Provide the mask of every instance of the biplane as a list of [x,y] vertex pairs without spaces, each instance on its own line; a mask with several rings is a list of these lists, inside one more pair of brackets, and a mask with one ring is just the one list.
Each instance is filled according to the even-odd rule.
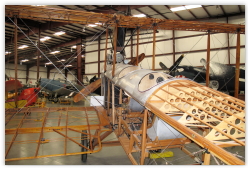
[[[56,9],[52,10],[45,7],[39,8],[32,6],[10,6],[6,5],[6,17],[14,17],[17,13],[20,18],[34,18],[44,20],[54,20],[62,22],[76,22],[80,23],[87,21],[93,24],[97,22],[102,23],[103,27],[107,28],[106,37],[108,33],[108,27],[113,27],[113,52],[109,58],[105,50],[105,64],[101,79],[85,89],[88,94],[101,84],[102,94],[105,100],[100,106],[80,107],[23,108],[19,109],[5,109],[5,134],[6,142],[5,161],[31,159],[58,156],[81,155],[82,161],[86,162],[88,154],[95,153],[101,150],[103,146],[114,146],[119,142],[133,165],[161,164],[174,164],[174,162],[168,161],[164,155],[167,150],[178,149],[182,151],[184,155],[195,161],[197,165],[209,165],[212,158],[220,160],[223,164],[236,165],[245,165],[244,158],[237,154],[228,152],[225,148],[236,146],[245,147],[245,102],[236,98],[212,89],[185,78],[175,78],[168,74],[154,70],[155,58],[153,53],[153,70],[143,69],[138,65],[139,55],[135,58],[135,64],[125,64],[123,53],[117,49],[117,38],[120,33],[118,28],[141,28],[166,29],[204,31],[234,33],[236,30],[238,35],[245,32],[245,26],[220,23],[190,22],[186,21],[183,22],[163,19],[139,18],[127,16],[104,14],[97,14],[89,12]],[[111,133],[115,134],[118,140],[114,142],[104,141]],[[13,154],[17,149],[30,150],[29,154]],[[189,150],[190,143],[196,145],[198,149],[194,151]],[[69,13],[66,19],[58,15]],[[75,95],[74,100],[80,100],[79,95]],[[33,123],[38,117],[43,121]],[[184,161],[183,164],[193,164],[193,162],[189,163]],[[202,157],[196,157],[198,152]],[[46,11],[51,15],[45,15]],[[78,145],[78,148],[71,146]],[[24,141],[25,136],[28,140]],[[83,98],[87,97],[85,93]]]

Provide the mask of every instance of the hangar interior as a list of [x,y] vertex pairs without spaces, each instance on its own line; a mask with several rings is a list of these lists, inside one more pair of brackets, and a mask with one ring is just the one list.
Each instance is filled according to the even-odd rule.
[[[37,107],[22,107],[27,117],[23,118],[21,113],[11,110],[16,108],[16,95],[12,96],[11,104],[5,105],[6,113],[5,141],[6,157],[5,165],[120,165],[143,164],[209,164],[213,165],[222,164],[241,164],[245,159],[245,135],[241,136],[245,129],[245,74],[246,53],[245,46],[246,42],[245,35],[245,5],[198,5],[194,8],[189,5],[44,5],[39,6],[25,5],[5,5],[5,81],[12,80],[18,81],[27,88],[37,88],[43,79],[57,80],[65,84],[64,88],[68,88],[65,79],[76,88],[76,83],[84,88],[91,84],[90,80],[94,77],[102,80],[102,94],[92,93],[83,97],[76,103],[70,94],[60,96],[58,92],[49,101],[50,92],[44,91],[39,97],[38,108],[44,108],[39,113],[46,117],[36,127],[41,127],[40,133],[33,129],[29,133],[27,129],[33,127],[31,121],[38,118],[29,110]],[[212,77],[223,76],[223,80],[212,79],[219,84],[209,86],[206,81],[207,77],[202,77],[203,86],[208,86],[215,90],[228,102],[226,106],[220,106],[228,116],[219,118],[215,121],[217,126],[219,125],[218,120],[227,122],[229,127],[239,125],[239,133],[236,137],[227,130],[223,129],[224,125],[213,129],[226,134],[220,136],[228,136],[226,140],[233,139],[235,143],[229,146],[229,142],[221,147],[233,154],[238,159],[231,162],[219,155],[214,151],[208,159],[209,152],[199,150],[205,146],[193,145],[200,142],[191,140],[187,134],[183,135],[185,130],[177,133],[187,137],[188,149],[181,147],[181,151],[189,155],[190,160],[183,157],[183,153],[172,145],[174,156],[167,156],[157,150],[171,150],[171,147],[165,149],[143,143],[144,133],[143,113],[153,120],[153,116],[154,106],[144,105],[150,112],[143,112],[139,106],[132,106],[142,113],[134,123],[129,122],[129,127],[122,123],[128,119],[113,116],[115,109],[120,110],[122,103],[119,97],[119,91],[123,84],[116,84],[122,76],[110,82],[103,83],[111,75],[112,67],[106,66],[109,54],[113,53],[109,64],[120,59],[118,54],[113,54],[116,49],[123,54],[122,59],[126,63],[142,54],[144,58],[135,64],[140,69],[150,70],[170,73],[169,68],[176,67],[170,76],[178,78],[184,78],[196,82],[196,78],[201,75],[196,69],[203,70]],[[79,154],[86,151],[80,149],[80,145],[74,146],[75,137],[69,138],[72,132],[68,134],[69,124],[64,125],[66,130],[53,129],[60,140],[47,147],[46,139],[52,144],[51,136],[55,137],[45,125],[53,122],[53,117],[46,116],[46,109],[51,108],[47,113],[56,112],[53,108],[75,107],[92,107],[91,101],[98,95],[109,95],[110,99],[105,98],[104,104],[110,102],[107,107],[107,115],[114,133],[90,129],[91,123],[87,122],[85,129],[89,135],[87,145],[90,149],[87,154]],[[164,25],[153,25],[145,27],[123,27],[119,33],[124,35],[123,44],[114,43],[117,31],[112,25],[107,29],[104,23],[91,23],[92,15],[97,14],[119,18],[120,15],[136,17],[145,19],[145,24],[152,23],[156,17],[160,23],[164,21],[177,21],[190,23],[190,30],[179,29],[175,27],[166,29]],[[134,137],[133,139],[140,151],[124,151],[125,144],[120,141],[119,136],[126,134],[131,142],[132,138],[126,130],[120,135],[114,130],[128,129],[137,129],[131,125],[138,124],[141,131],[137,132],[140,139]],[[236,27],[235,31],[220,32],[211,31],[204,26],[199,32],[195,30],[197,22],[211,23],[206,26],[215,31],[219,25],[228,24],[230,28]],[[66,110],[61,109],[57,116],[64,119],[68,122],[76,122],[74,115],[81,115],[77,109],[72,109],[72,113],[61,113]],[[208,133],[205,128],[212,129],[216,126],[208,120],[205,125],[193,122],[202,133]],[[95,151],[95,136],[100,131],[99,138],[103,140],[98,148],[104,147],[99,152]],[[30,148],[20,146],[25,140],[32,141],[34,137],[39,139],[30,143]],[[76,20],[81,16],[82,12],[86,12],[86,22]],[[150,75],[148,80],[142,81],[144,91],[148,90],[146,84],[150,82]],[[64,147],[65,152],[52,153],[51,150]],[[194,77],[183,76],[182,72],[195,73]],[[103,92],[107,86],[111,92],[109,85],[115,91],[110,93]],[[190,83],[190,88],[199,89],[199,85]],[[139,96],[133,104],[142,105]],[[16,94],[22,92],[15,87],[11,91]],[[231,104],[235,112],[225,108]],[[147,151],[149,146],[153,148],[154,153]],[[133,96],[128,89],[124,94]],[[181,91],[177,85],[173,91]],[[84,155],[89,155],[87,160],[83,161]],[[116,69],[121,70],[123,66],[118,65]],[[160,120],[169,121],[157,115]],[[231,116],[237,117],[237,124]],[[50,154],[56,157],[41,156]],[[211,101],[216,103],[214,95]],[[153,104],[156,97],[151,97],[152,101]],[[170,124],[172,129],[178,126]],[[150,136],[149,127],[146,136]],[[209,72],[206,72],[206,67],[210,67]],[[158,158],[151,158],[149,153]],[[195,99],[190,92],[185,92],[191,96]],[[176,63],[180,57],[182,62]],[[45,133],[46,129],[49,133],[46,137]],[[53,12],[57,14],[58,19],[54,16]],[[36,150],[35,157],[31,154]],[[77,19],[71,19],[75,14]],[[165,64],[165,70],[160,63]],[[203,116],[198,117],[203,122]],[[73,91],[72,92],[77,93],[82,90]],[[181,111],[186,112],[183,106]],[[23,124],[30,119],[27,125]],[[156,125],[151,122],[152,128]],[[193,21],[194,31],[191,27]],[[114,83],[118,88],[113,88]],[[174,95],[170,90],[169,95]],[[159,157],[164,159],[159,162]],[[165,102],[171,102],[172,98]],[[206,107],[198,105],[197,109],[201,107]],[[157,144],[155,136],[153,140]],[[128,75],[127,71],[123,76]],[[16,129],[12,130],[15,124]],[[155,96],[160,95],[155,92]],[[190,102],[188,97],[186,102]],[[146,146],[146,151],[142,149]],[[233,85],[228,84],[232,81]],[[47,88],[43,87],[41,91]],[[192,129],[191,125],[187,126]]]

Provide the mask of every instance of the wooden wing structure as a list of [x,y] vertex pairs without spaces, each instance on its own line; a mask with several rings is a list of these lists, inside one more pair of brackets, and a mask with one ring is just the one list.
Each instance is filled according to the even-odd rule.
[[[116,63],[116,56],[114,52],[114,61],[105,67],[102,77],[102,84],[107,103],[102,107],[77,107],[55,108],[30,108],[19,110],[12,109],[6,110],[6,161],[78,154],[85,154],[98,152],[103,144],[114,145],[114,143],[106,143],[101,141],[111,133],[114,132],[132,163],[141,165],[147,164],[151,153],[159,154],[157,150],[163,151],[167,149],[178,148],[192,158],[196,158],[195,154],[189,151],[186,145],[194,143],[200,147],[203,156],[200,164],[209,165],[211,155],[230,165],[241,165],[246,164],[234,154],[227,151],[222,147],[245,146],[245,102],[233,97],[209,88],[184,78],[174,78],[164,73],[155,71],[142,69],[137,66]],[[197,31],[204,31],[228,33],[245,33],[245,27],[241,25],[187,21],[176,21],[163,19],[137,18],[125,16],[92,13],[88,12],[41,7],[27,6],[10,6],[6,5],[6,16],[10,17],[17,16],[21,18],[88,24],[102,23],[104,27],[108,26],[134,28],[144,28]],[[52,153],[51,148],[44,149],[45,155],[40,149],[43,142],[58,142],[58,145],[63,146],[61,153]],[[13,157],[12,150],[23,148],[18,143],[34,150],[33,155]],[[167,131],[159,127],[163,132],[163,136],[156,133],[154,137],[150,136],[150,129],[155,128],[157,120],[162,121],[164,126],[169,126]],[[36,137],[24,142],[19,136],[36,134]],[[82,148],[82,152],[69,150],[72,144],[77,144]],[[128,104],[133,101],[140,105],[138,110]],[[30,123],[38,119],[43,119],[37,126]],[[170,133],[176,131],[177,135],[173,137]],[[124,95],[130,102],[125,102]],[[169,162],[164,159],[165,165]]]

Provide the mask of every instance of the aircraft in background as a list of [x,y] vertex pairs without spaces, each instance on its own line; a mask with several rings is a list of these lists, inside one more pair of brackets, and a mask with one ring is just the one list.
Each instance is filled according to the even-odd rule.
[[[38,94],[40,90],[40,88],[23,88],[23,86],[20,81],[16,80],[18,81],[12,79],[12,80],[5,81],[5,106],[6,108],[25,107],[31,106],[35,104],[38,98]],[[15,101],[15,96],[18,95],[17,100],[17,105],[19,106],[16,106]],[[17,86],[18,91],[17,94],[12,91],[14,91]]]
[[[216,62],[210,61],[209,79],[210,79],[211,88],[216,88],[220,91],[225,91],[230,93],[228,94],[232,94],[234,93],[235,85],[235,77],[231,75],[235,75],[235,67],[230,66]],[[185,65],[179,66],[179,65],[184,57],[184,55],[181,55],[173,65],[169,68],[167,68],[161,61],[159,64],[164,71],[168,74],[169,74],[174,77],[185,77],[202,84],[206,82],[206,60],[202,58],[200,61],[204,68],[200,67],[187,66]],[[241,79],[245,79],[245,70],[241,69],[240,70],[239,91],[245,91],[245,81]]]
[[75,84],[73,85],[66,81],[63,83],[59,80],[50,79],[44,78],[40,78],[38,82],[38,84],[44,91],[49,93],[49,98],[48,96],[49,101],[52,101],[56,103],[59,101],[58,97],[65,96],[72,97],[78,93],[78,91],[82,90],[84,87],[77,84]]

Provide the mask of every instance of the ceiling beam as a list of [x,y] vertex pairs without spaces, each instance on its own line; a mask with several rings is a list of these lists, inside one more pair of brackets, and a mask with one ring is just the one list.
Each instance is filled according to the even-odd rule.
[[224,16],[227,17],[227,14],[224,9],[222,5],[220,5],[220,7],[222,11]]
[[[186,9],[196,20],[197,18],[193,13],[191,10],[187,9]],[[183,6],[185,7],[184,4]]]
[[[56,49],[63,47],[66,47],[76,45],[80,43],[82,38],[83,37],[79,37],[77,38],[72,40],[56,45],[49,47],[50,50],[53,51]],[[21,59],[25,56],[29,56],[33,57],[36,55],[34,55],[37,50],[35,48],[35,50],[28,53],[19,54],[19,59]],[[11,55],[10,53],[7,60],[8,62],[12,62],[14,61],[12,57],[13,57],[13,53],[11,57],[10,55]],[[41,51],[45,52],[46,50],[47,52],[47,48],[41,48]]]
[[152,17],[138,9],[134,9],[136,10],[142,14],[144,14],[146,17],[151,18],[152,18]]
[[92,10],[92,12],[103,13],[110,13],[108,14],[112,13],[111,14],[119,12],[125,12],[127,10],[128,6],[129,6],[131,10],[133,9],[137,10],[136,9],[147,6],[149,5],[112,5],[112,8],[111,5],[106,5],[103,7],[99,7],[95,5],[92,6],[95,6],[97,9]]
[[[49,29],[57,28],[57,27],[66,25],[69,23],[61,22],[48,22],[44,24],[39,25],[41,26],[40,28],[41,32]],[[33,28],[32,31],[28,31],[30,30],[23,32],[27,35],[30,36],[36,34],[38,34],[39,30],[38,26],[37,28]],[[18,41],[25,38],[27,37],[23,34],[19,34],[17,39]],[[9,40],[5,42],[5,46],[9,46],[8,45],[13,43],[13,41]]]
[[157,10],[151,6],[147,6],[152,10],[155,11],[157,14],[162,16],[163,18],[167,19],[169,19]]
[[204,5],[201,5],[204,11],[205,11],[209,18],[211,18],[211,16],[207,10],[205,6],[204,8]]
[[166,7],[174,14],[182,20],[184,20],[180,15],[175,12],[172,12],[167,4],[166,6],[165,4],[165,8]]
[[239,4],[238,7],[241,14],[242,12],[242,10]]

